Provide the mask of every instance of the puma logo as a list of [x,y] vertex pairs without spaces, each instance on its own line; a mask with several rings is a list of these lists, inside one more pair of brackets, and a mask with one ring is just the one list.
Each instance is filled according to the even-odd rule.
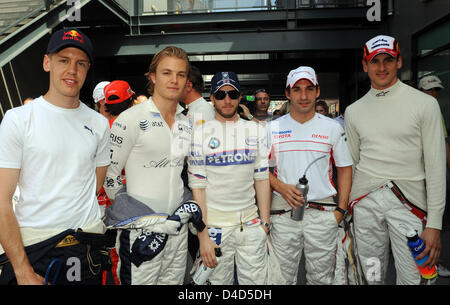
[[92,133],[93,136],[94,134],[93,132],[92,129],[85,125],[84,124],[84,128],[88,130]]

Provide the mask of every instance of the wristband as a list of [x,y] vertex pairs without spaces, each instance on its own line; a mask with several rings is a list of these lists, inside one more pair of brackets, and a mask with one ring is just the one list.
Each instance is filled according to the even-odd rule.
[[346,212],[347,211],[339,207],[335,207],[337,208],[335,210],[339,212],[344,215],[345,215]]

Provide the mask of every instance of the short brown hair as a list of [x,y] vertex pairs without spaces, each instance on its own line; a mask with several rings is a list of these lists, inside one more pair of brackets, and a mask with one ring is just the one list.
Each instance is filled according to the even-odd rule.
[[187,72],[189,75],[190,66],[189,59],[187,53],[182,49],[178,47],[174,46],[168,46],[154,55],[150,64],[149,71],[144,75],[147,77],[148,83],[147,90],[150,95],[153,95],[154,91],[154,85],[149,75],[156,72],[157,67],[162,59],[167,56],[176,57],[180,59],[185,60],[187,64]]
[[192,84],[193,89],[198,92],[201,93],[204,91],[204,82],[201,71],[195,66],[191,65],[189,74],[188,79]]
[[320,106],[325,110],[326,114],[330,113],[329,112],[329,107],[327,103],[323,100],[318,100],[317,102],[316,100],[315,107]]

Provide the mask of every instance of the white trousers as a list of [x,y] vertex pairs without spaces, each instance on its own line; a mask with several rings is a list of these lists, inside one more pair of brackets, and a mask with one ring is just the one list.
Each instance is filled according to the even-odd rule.
[[[275,284],[291,285],[295,285],[297,281],[297,276],[302,253],[303,249],[305,255],[307,284],[322,284],[329,285],[334,284],[335,280],[336,262],[336,256],[338,249],[338,233],[339,227],[333,212],[331,211],[322,211],[314,209],[305,209],[303,221],[295,221],[290,218],[290,212],[279,215],[271,215],[272,228],[270,232],[271,246],[269,260],[277,260],[277,262],[271,262],[268,266],[274,266],[279,265],[282,277],[275,273],[279,272],[270,268],[268,273],[268,277],[280,278],[285,279],[280,282]],[[343,264],[339,263],[338,266],[344,268]]]
[[223,227],[222,228],[216,227],[209,228],[210,237],[220,246],[222,254],[220,261],[209,278],[209,282],[213,285],[233,285],[234,281],[234,270],[236,267],[237,280],[240,285],[265,285],[267,271],[266,264],[266,259],[267,253],[266,244],[267,236],[260,223],[250,225]]
[[353,219],[356,245],[361,266],[366,280],[368,284],[385,284],[386,274],[389,258],[389,241],[391,246],[394,258],[397,275],[397,284],[405,285],[406,284],[418,285],[421,281],[421,277],[407,244],[406,232],[406,228],[417,230],[419,235],[423,232],[423,225],[421,220],[404,207],[400,201],[389,188],[383,187],[371,193],[357,203],[353,209]]
[[119,230],[117,238],[116,247],[119,257],[119,262],[117,268],[117,273],[121,284],[142,285],[182,285],[184,281],[187,257],[187,225],[184,225],[178,235],[169,235],[167,242],[163,250],[155,257],[152,260],[143,262],[139,267],[135,266],[130,260],[129,256],[134,242],[141,233],[141,230]]

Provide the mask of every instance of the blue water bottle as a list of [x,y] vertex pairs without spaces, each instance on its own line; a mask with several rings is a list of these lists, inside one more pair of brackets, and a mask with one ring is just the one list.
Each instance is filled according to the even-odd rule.
[[430,254],[428,254],[420,260],[416,260],[417,256],[424,251],[426,245],[424,241],[418,235],[417,230],[409,230],[406,236],[408,240],[407,243],[411,251],[412,255],[421,274],[424,279],[430,280],[436,277],[438,273],[437,272],[436,266],[434,266],[430,269],[422,266],[427,260]]

